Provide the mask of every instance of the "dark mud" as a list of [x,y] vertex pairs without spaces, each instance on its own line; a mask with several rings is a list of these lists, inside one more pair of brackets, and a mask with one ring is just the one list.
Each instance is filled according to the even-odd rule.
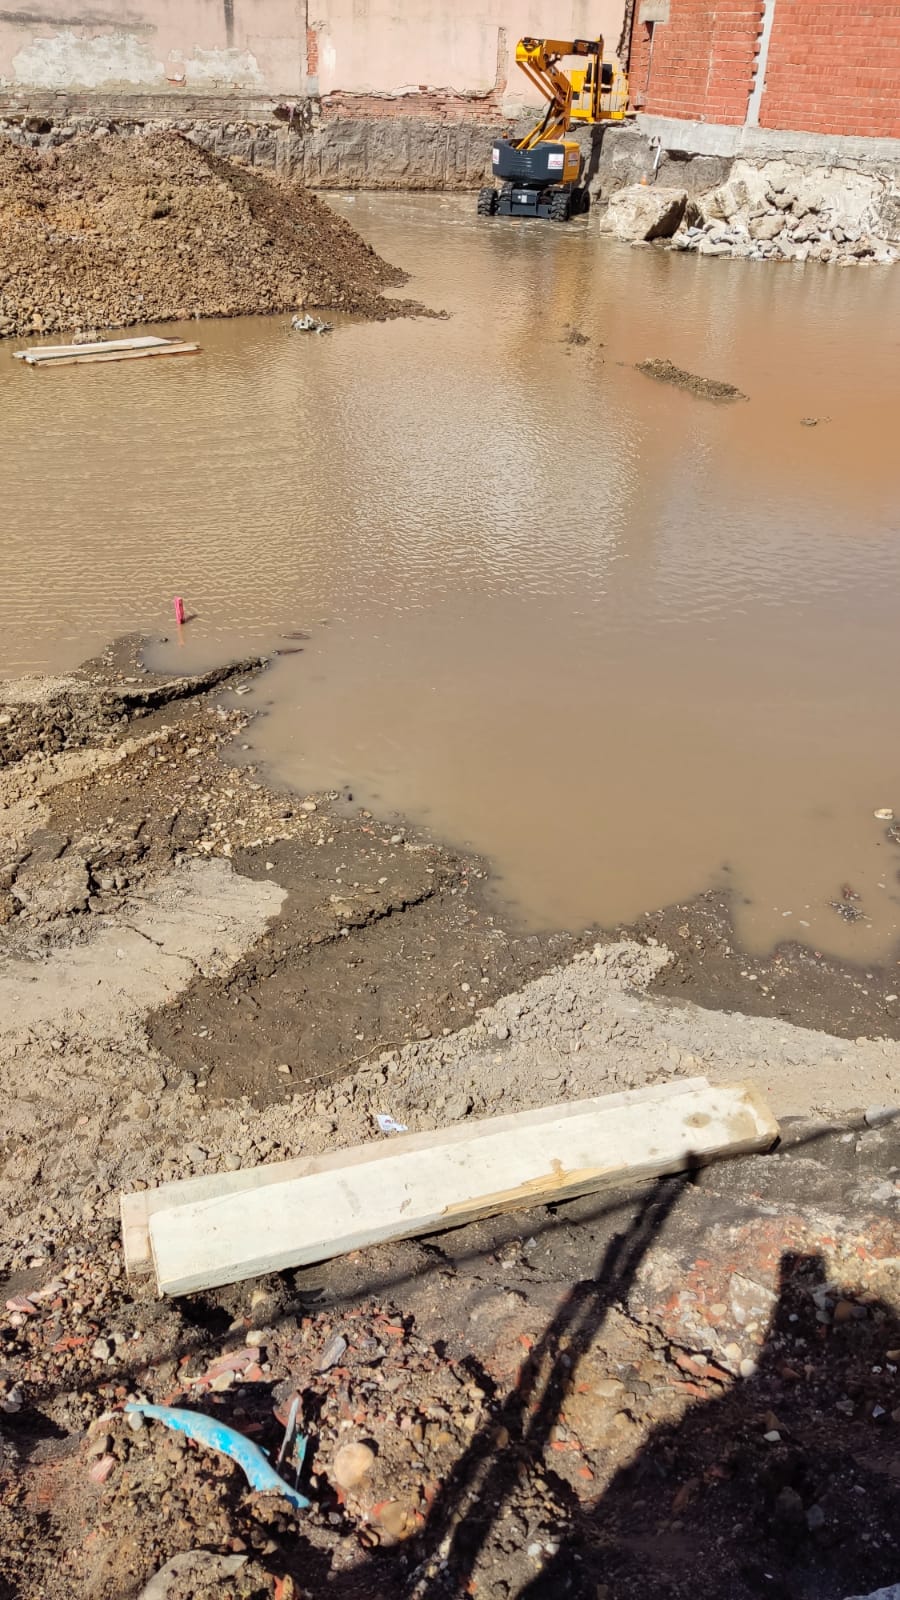
[[617,930],[621,937],[655,938],[672,952],[673,960],[653,981],[648,991],[715,1010],[774,1018],[848,1039],[862,1037],[900,1039],[900,965],[895,958],[879,966],[862,967],[836,960],[806,945],[785,941],[764,957],[745,953],[736,941],[729,893],[711,890],[691,900],[646,914],[639,923]]

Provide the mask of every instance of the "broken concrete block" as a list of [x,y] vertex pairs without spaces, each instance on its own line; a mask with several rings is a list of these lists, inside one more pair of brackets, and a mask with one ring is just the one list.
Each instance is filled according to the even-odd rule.
[[629,242],[649,241],[672,237],[682,221],[688,199],[686,190],[660,187],[651,188],[640,185],[633,185],[613,195],[599,226],[602,231]]

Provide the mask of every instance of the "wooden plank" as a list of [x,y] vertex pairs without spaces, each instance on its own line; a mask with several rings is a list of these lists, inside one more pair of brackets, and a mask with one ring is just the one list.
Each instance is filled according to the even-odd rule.
[[[254,1189],[313,1174],[340,1171],[351,1153],[358,1156],[359,1163],[381,1160],[387,1147],[379,1135],[370,1145],[295,1158],[227,1172],[202,1175],[119,1196],[125,1267],[130,1276],[152,1271],[149,1218],[157,1212],[203,1200],[244,1193]],[[478,1136],[479,1130],[512,1131],[534,1121],[542,1125],[547,1110],[541,1108],[530,1112],[462,1122],[442,1130],[445,1144],[461,1143]],[[709,1087],[706,1077],[674,1080],[605,1096],[602,1103],[609,1108],[663,1099]],[[392,1138],[391,1149],[431,1150],[436,1134],[430,1131]],[[560,1117],[580,1114],[580,1103],[574,1102],[555,1108]]]
[[201,347],[194,343],[173,342],[161,347],[117,351],[106,354],[82,354],[57,358],[50,362],[29,362],[30,365],[47,366],[54,369],[74,364],[89,364],[191,354],[199,352]]
[[779,1128],[758,1091],[748,1085],[725,1085],[610,1106],[603,1097],[499,1119],[454,1128],[418,1136],[415,1149],[402,1137],[378,1147],[377,1159],[370,1146],[345,1151],[340,1166],[240,1192],[211,1197],[157,1211],[149,1220],[151,1246],[159,1293],[184,1294],[311,1263],[385,1241],[435,1232],[507,1210],[546,1204],[703,1164],[722,1156],[767,1149],[778,1139]]
[[178,342],[161,336],[151,336],[147,335],[117,340],[104,340],[72,345],[35,347],[29,350],[14,352],[14,358],[34,362],[49,361],[72,355],[109,351],[145,348]]

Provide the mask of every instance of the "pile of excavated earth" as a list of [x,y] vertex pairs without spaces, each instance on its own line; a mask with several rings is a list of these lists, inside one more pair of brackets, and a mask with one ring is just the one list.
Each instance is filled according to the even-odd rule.
[[831,263],[849,266],[868,263],[887,264],[900,260],[900,196],[888,180],[852,170],[802,167],[781,159],[758,164],[737,160],[726,182],[695,199],[685,189],[666,185],[634,185],[613,194],[600,225],[603,230],[630,242],[659,242],[680,251],[758,260]]
[[383,289],[404,282],[404,274],[382,261],[347,223],[305,189],[269,173],[248,169],[198,148],[175,131],[142,136],[84,135],[57,149],[37,151],[0,138],[0,336],[76,331],[206,316],[231,316],[321,307],[380,318],[411,310],[409,304],[384,297]]
[[[351,796],[278,793],[253,763],[257,660],[179,679],[148,674],[131,642],[71,675],[3,684],[0,695],[0,1094],[4,1106],[0,1214],[0,1600],[168,1600],[228,1594],[241,1600],[543,1600],[710,1600],[864,1595],[900,1575],[895,1499],[900,1428],[899,1126],[900,1057],[891,973],[858,974],[741,955],[705,901],[615,935],[534,937],[503,927],[479,862],[353,806]],[[126,1278],[118,1218],[120,1192],[393,1137],[380,1118],[416,1131],[700,1074],[760,1086],[783,1123],[781,1148],[652,1185],[521,1211],[212,1292],[159,1300],[147,1278]],[[237,1463],[130,1405],[184,1408],[232,1428],[276,1461],[310,1506],[251,1488]],[[685,1004],[692,981],[743,984],[763,1015]],[[824,976],[832,1001],[830,1034],[786,1020]]]

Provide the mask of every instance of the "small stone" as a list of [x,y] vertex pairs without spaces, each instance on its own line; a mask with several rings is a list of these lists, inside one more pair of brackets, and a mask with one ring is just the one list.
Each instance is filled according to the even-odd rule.
[[16,1384],[8,1390],[0,1402],[0,1410],[7,1414],[16,1414],[21,1411],[25,1400],[25,1394],[21,1385]]
[[103,1338],[99,1338],[93,1342],[91,1349],[91,1355],[93,1359],[101,1361],[108,1361],[112,1353],[112,1348],[109,1342]]
[[725,1345],[723,1352],[726,1359],[733,1363],[739,1362],[742,1356],[742,1351],[740,1346],[736,1342],[731,1342]]
[[897,1108],[881,1105],[872,1105],[864,1111],[864,1120],[868,1127],[873,1128],[881,1126],[894,1120],[898,1116]]
[[845,1299],[838,1301],[834,1308],[833,1315],[834,1324],[841,1324],[856,1320],[864,1320],[867,1315],[866,1308]]
[[291,1075],[292,1069],[288,1063],[280,1063],[277,1068],[278,1073],[287,1076]]
[[805,1514],[802,1499],[798,1492],[789,1486],[784,1486],[776,1497],[775,1510],[778,1518],[785,1526],[803,1524],[805,1520]]
[[415,1531],[416,1524],[414,1515],[399,1501],[389,1500],[378,1507],[375,1519],[380,1527],[393,1539],[400,1540],[405,1538]]
[[116,1465],[115,1457],[107,1453],[89,1469],[89,1475],[93,1482],[99,1485],[105,1483]]
[[347,1349],[347,1340],[340,1334],[335,1334],[326,1347],[316,1370],[321,1373],[329,1370],[341,1360]]
[[594,1393],[600,1398],[608,1400],[616,1399],[624,1393],[624,1383],[616,1378],[607,1377],[599,1380],[594,1386]]
[[215,1376],[209,1384],[209,1390],[216,1392],[222,1392],[230,1388],[234,1384],[235,1375],[233,1371],[223,1371]]
[[739,1373],[742,1378],[747,1379],[756,1375],[758,1369],[757,1364],[752,1358],[746,1357],[739,1362]]
[[317,803],[308,799],[307,801],[301,803],[300,808],[303,812],[310,814],[316,812],[318,808]]
[[332,1478],[339,1487],[345,1490],[351,1490],[357,1487],[372,1470],[376,1459],[374,1451],[367,1445],[361,1442],[355,1442],[344,1445],[336,1452],[332,1465]]
[[134,1411],[127,1414],[127,1424],[131,1431],[138,1433],[144,1430],[146,1425],[146,1420],[143,1414],[138,1411]]
[[781,1435],[779,1431],[773,1429],[766,1432],[763,1436],[764,1440],[769,1443],[776,1443],[781,1441]]
[[806,1524],[810,1532],[815,1532],[821,1529],[825,1524],[826,1519],[824,1511],[820,1505],[814,1504],[806,1510]]
[[471,1096],[464,1094],[452,1096],[447,1100],[445,1108],[445,1117],[448,1122],[462,1121],[472,1110],[473,1102]]

